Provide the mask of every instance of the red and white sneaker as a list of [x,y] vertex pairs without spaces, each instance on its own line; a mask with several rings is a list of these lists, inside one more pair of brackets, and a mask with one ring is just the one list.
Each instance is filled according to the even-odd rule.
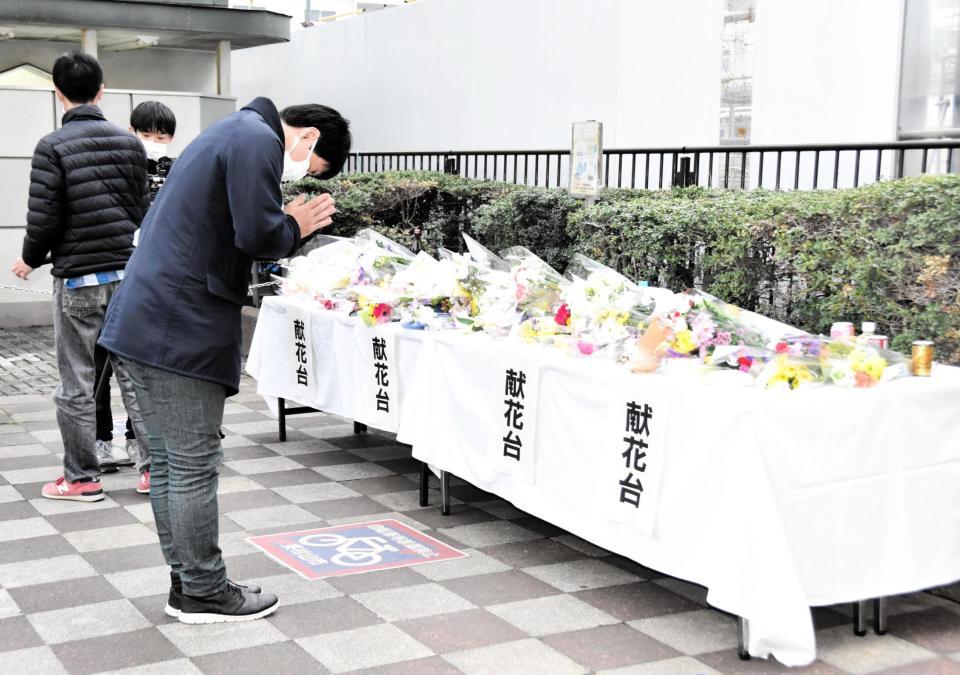
[[138,483],[135,491],[139,494],[149,494],[150,490],[150,471],[145,471],[139,475]]
[[64,477],[60,477],[55,482],[47,483],[42,489],[42,496],[50,499],[89,502],[104,500],[104,494],[100,481],[96,480],[85,482],[67,482]]

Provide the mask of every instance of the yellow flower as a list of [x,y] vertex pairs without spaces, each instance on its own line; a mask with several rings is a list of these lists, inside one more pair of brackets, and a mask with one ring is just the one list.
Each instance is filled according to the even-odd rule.
[[688,329],[678,332],[675,336],[672,347],[677,352],[686,354],[691,352],[698,347],[693,338],[692,332]]
[[521,336],[524,340],[528,341],[532,341],[536,339],[537,335],[537,331],[529,320],[522,323],[520,328]]
[[853,370],[863,372],[875,380],[879,380],[882,376],[887,364],[886,360],[878,354],[870,354],[860,349],[856,349],[850,353],[849,358],[850,365]]
[[878,355],[872,355],[864,361],[862,368],[868,375],[877,380],[881,378],[885,370],[887,363],[885,359]]
[[789,363],[783,356],[779,356],[776,361],[777,368],[774,374],[768,381],[768,386],[780,384],[786,384],[790,389],[794,389],[804,382],[811,382],[815,380],[814,376],[806,366]]

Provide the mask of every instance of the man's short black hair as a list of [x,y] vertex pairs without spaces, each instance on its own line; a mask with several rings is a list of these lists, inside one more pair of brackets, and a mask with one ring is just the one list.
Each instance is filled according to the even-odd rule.
[[176,128],[176,119],[172,110],[158,101],[144,101],[137,105],[131,113],[130,125],[136,132],[149,133],[164,133],[174,136]]
[[92,102],[96,97],[103,83],[103,73],[101,65],[94,56],[78,51],[59,57],[55,62],[52,73],[54,84],[64,97],[73,103],[79,104]]
[[280,112],[283,122],[292,127],[299,128],[316,127],[320,132],[320,137],[314,149],[315,154],[327,161],[330,168],[318,177],[322,179],[328,179],[337,175],[343,168],[351,147],[351,134],[349,130],[349,121],[345,119],[335,110],[326,106],[315,104],[307,104],[287,107]]

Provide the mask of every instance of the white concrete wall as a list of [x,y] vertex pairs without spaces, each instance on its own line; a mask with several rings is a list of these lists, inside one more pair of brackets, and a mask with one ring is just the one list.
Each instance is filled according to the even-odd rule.
[[[754,144],[862,143],[896,140],[903,0],[805,0],[801,2],[775,2],[759,0],[757,10],[752,138]],[[832,154],[821,155],[820,186],[832,184],[834,161]],[[861,176],[874,178],[877,157],[875,152],[861,156]],[[841,155],[840,175],[852,176],[854,157],[852,153]],[[793,184],[794,157],[786,157],[783,179]],[[894,153],[882,159],[882,175],[893,175]],[[764,172],[766,185],[776,168],[768,159]],[[813,154],[802,157],[802,167],[812,166]],[[812,187],[807,182],[799,187]]]
[[[569,146],[571,121],[589,119],[604,121],[606,146],[715,142],[717,131],[721,5],[718,0],[679,0],[669,3],[644,0],[475,0],[425,0],[408,6],[296,32],[290,43],[241,51],[234,54],[234,86],[240,103],[259,94],[272,97],[280,106],[307,101],[321,102],[337,108],[353,122],[356,149],[372,151],[408,150],[562,148]],[[694,46],[717,57],[705,59]]]
[[[306,101],[328,102],[352,120],[358,151],[412,150],[566,148],[570,121],[592,118],[604,121],[606,147],[656,147],[718,143],[720,44],[723,3],[719,0],[483,0],[423,0],[409,6],[299,31],[289,44],[245,50],[234,54],[234,86],[240,102],[259,94],[270,96],[280,105]],[[902,0],[758,0],[752,142],[779,144],[894,140]]]
[[722,8],[720,0],[675,0],[671,2],[656,2],[649,0],[625,0],[621,3],[619,56],[616,66],[619,76],[616,107],[617,133],[607,147],[670,147],[717,144],[719,131],[719,97]]
[[804,0],[800,2],[777,2],[758,0],[755,57],[753,140],[754,144],[867,142],[895,139],[896,127],[903,0]]

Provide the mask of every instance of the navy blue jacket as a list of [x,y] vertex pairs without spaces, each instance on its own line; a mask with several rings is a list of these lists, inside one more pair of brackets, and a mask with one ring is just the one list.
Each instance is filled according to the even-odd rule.
[[284,137],[279,114],[271,101],[262,97],[207,129],[182,152],[144,220],[138,246],[126,268],[125,278],[108,308],[99,343],[110,352],[141,364],[198,379],[223,384],[229,396],[238,392],[240,374],[241,316],[254,259],[276,259],[290,255],[301,243],[297,221],[283,213],[280,187],[284,150]]

